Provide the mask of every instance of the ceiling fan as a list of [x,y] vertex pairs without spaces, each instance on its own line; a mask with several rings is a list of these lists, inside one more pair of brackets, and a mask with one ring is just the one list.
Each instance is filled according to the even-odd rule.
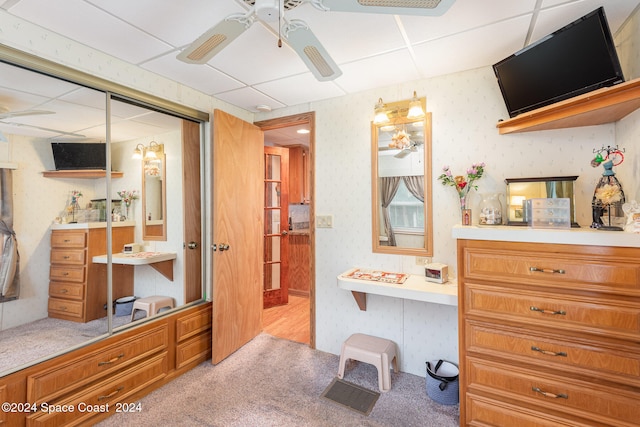
[[206,63],[250,27],[257,20],[268,22],[278,21],[280,31],[284,39],[299,56],[319,82],[334,80],[342,74],[339,68],[305,22],[298,19],[288,20],[284,18],[285,12],[305,3],[309,3],[318,10],[325,12],[335,11],[365,13],[409,15],[430,16],[438,16],[444,14],[455,0],[241,0],[251,8],[245,13],[232,14],[205,32],[178,55],[178,59],[187,63],[200,64]]

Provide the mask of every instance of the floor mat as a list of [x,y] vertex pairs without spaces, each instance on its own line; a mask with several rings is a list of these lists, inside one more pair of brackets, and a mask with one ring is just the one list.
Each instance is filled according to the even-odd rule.
[[375,392],[354,384],[335,378],[322,394],[323,397],[348,408],[365,415],[369,415],[381,393]]

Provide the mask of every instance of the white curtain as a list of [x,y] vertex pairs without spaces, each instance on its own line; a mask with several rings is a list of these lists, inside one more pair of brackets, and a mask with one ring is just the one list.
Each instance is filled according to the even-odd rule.
[[0,236],[2,243],[0,258],[0,302],[17,299],[19,295],[19,259],[18,246],[15,232],[13,229],[13,212],[12,171],[9,169],[0,169]]

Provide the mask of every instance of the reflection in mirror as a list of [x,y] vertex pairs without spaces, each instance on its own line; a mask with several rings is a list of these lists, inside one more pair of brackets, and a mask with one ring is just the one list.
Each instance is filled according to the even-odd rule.
[[[187,252],[194,262],[190,263],[182,249],[187,227],[183,227],[183,217],[188,216],[198,223],[200,206],[199,165],[202,127],[199,122],[188,120],[136,103],[130,99],[108,97],[106,92],[71,83],[69,78],[59,79],[0,61],[0,169],[12,171],[12,226],[19,244],[20,262],[16,266],[20,279],[18,297],[0,303],[0,376],[98,339],[132,324],[129,310],[117,304],[120,297],[159,295],[170,297],[176,308],[202,298],[202,283],[200,273],[201,250]],[[152,140],[161,141],[171,156],[162,156],[161,173],[170,197],[161,196],[163,206],[173,206],[170,215],[175,225],[166,231],[166,241],[148,242],[143,239],[143,213],[138,200],[133,200],[126,218],[113,222],[121,190],[142,192],[141,163],[130,158],[137,144],[147,144]],[[104,167],[76,165],[70,169],[60,170],[53,157],[51,142],[93,144],[104,150]],[[146,252],[161,253],[170,260],[134,266],[123,262],[125,245]],[[188,147],[193,164],[193,176],[182,172],[183,147]],[[183,177],[187,174],[191,180],[183,192]],[[196,231],[194,240],[199,241],[201,233]],[[106,261],[111,251],[114,263]],[[192,209],[188,214],[183,213],[183,207]],[[162,220],[167,218],[163,209]]]
[[427,178],[431,176],[431,116],[429,112],[425,117],[417,120],[397,118],[390,124],[378,125],[372,124],[372,184],[373,252],[425,256],[432,256],[431,181]]
[[578,176],[563,176],[561,177],[516,178],[509,178],[504,180],[507,185],[507,225],[528,225],[528,220],[524,203],[526,199],[543,198],[570,198],[570,215],[572,227],[579,227],[577,221],[575,205],[575,182]]
[[144,149],[145,153],[142,157],[142,202],[143,240],[166,240],[166,162],[164,150],[164,145],[153,141]]

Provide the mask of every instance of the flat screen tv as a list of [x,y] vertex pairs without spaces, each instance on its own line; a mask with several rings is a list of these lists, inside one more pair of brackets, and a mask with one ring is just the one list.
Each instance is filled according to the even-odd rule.
[[510,117],[601,88],[615,85],[625,81],[605,14],[601,7],[493,65],[494,70]]
[[55,168],[57,170],[70,170],[93,169],[106,170],[106,155],[104,143],[81,143],[59,142],[52,142],[51,144]]

